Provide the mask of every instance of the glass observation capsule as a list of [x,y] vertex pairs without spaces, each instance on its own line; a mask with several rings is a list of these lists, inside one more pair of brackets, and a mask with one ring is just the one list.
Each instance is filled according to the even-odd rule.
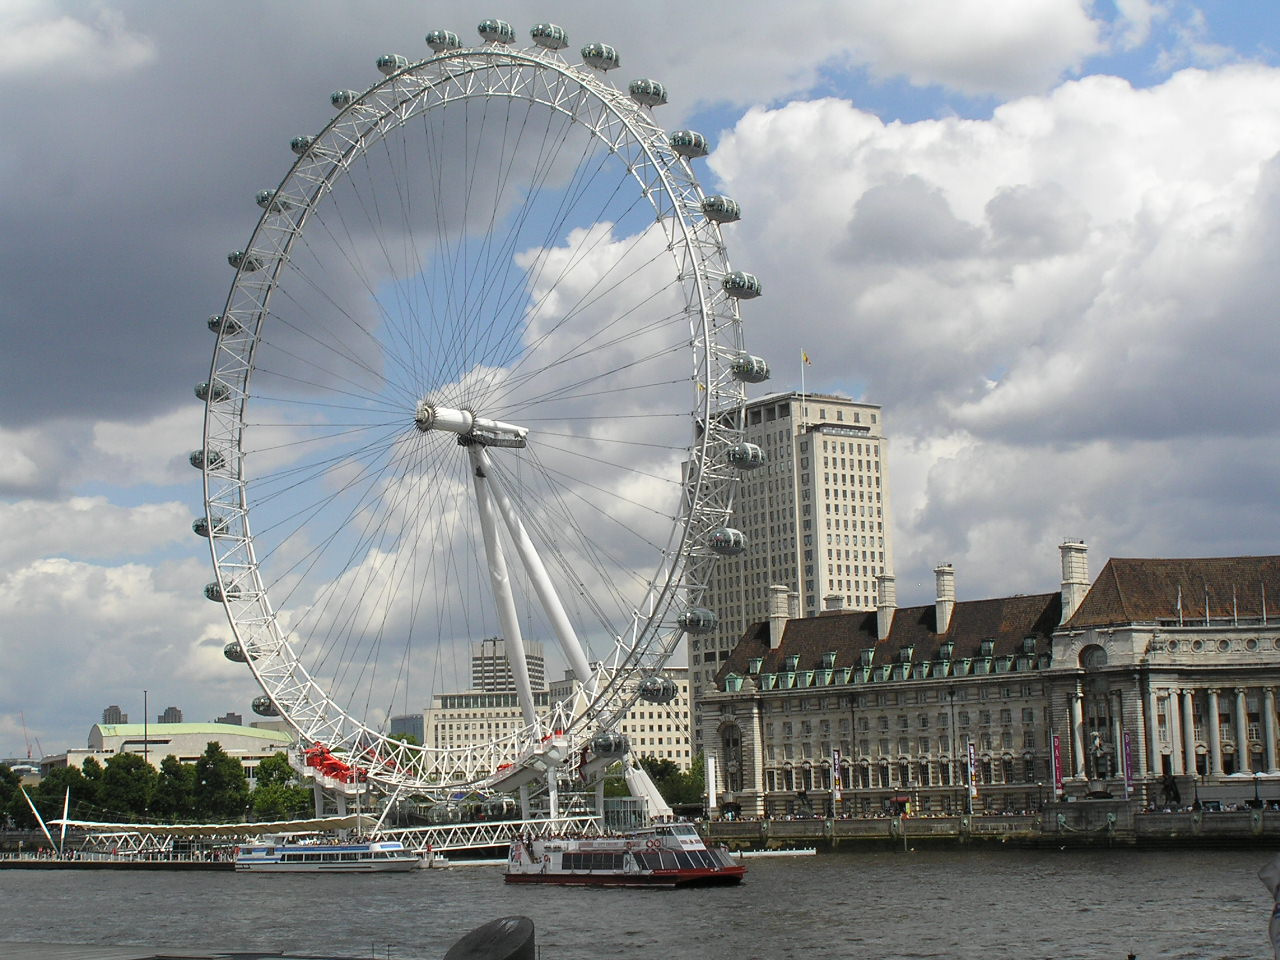
[[314,136],[296,136],[290,142],[290,147],[293,152],[300,156],[305,154],[315,140]]
[[715,631],[718,626],[718,615],[712,610],[705,608],[691,608],[682,612],[677,619],[678,626],[685,632],[694,635],[704,635]]
[[230,661],[240,663],[247,663],[249,658],[238,640],[232,640],[224,645],[223,652],[224,657]]
[[226,462],[222,453],[216,450],[209,450],[201,449],[192,452],[188,458],[189,462],[195,469],[219,470]]
[[705,136],[695,131],[683,130],[678,130],[669,135],[669,142],[673,150],[682,157],[689,158],[705,157],[709,150],[708,142]]
[[245,272],[254,272],[262,268],[263,262],[259,257],[246,251],[236,250],[228,254],[227,261],[233,268]]
[[217,582],[211,582],[206,585],[204,589],[204,594],[209,601],[218,602],[222,602],[226,599],[237,599],[240,595],[240,588],[233,584],[221,584]]
[[648,676],[642,680],[639,686],[639,697],[647,702],[658,704],[668,703],[675,699],[678,694],[678,687],[675,681],[668,677],[656,676]]
[[485,42],[503,44],[512,44],[515,39],[515,33],[510,23],[502,20],[492,19],[487,19],[480,22],[477,28],[480,35]]
[[376,64],[377,69],[383,74],[389,76],[402,70],[407,68],[409,62],[407,58],[401,55],[395,54],[387,54],[378,57]]
[[251,710],[260,716],[268,717],[279,716],[280,712],[278,708],[269,696],[263,695],[255,697],[251,703]]
[[738,355],[732,362],[730,367],[732,375],[741,382],[756,384],[766,381],[770,378],[771,373],[767,363],[763,358],[743,353]]
[[208,517],[199,517],[192,521],[192,531],[203,538],[210,538],[211,532],[222,533],[227,529],[227,522],[225,518],[216,515],[213,519],[212,529]]
[[216,334],[225,334],[229,336],[240,332],[242,329],[241,325],[232,317],[225,315],[211,315],[207,321],[208,330]]
[[360,95],[358,91],[347,89],[334,91],[330,96],[330,102],[335,109],[343,109],[358,100]]
[[499,820],[516,818],[518,811],[518,805],[513,798],[505,796],[496,796],[488,799],[481,805],[481,809],[486,818],[490,820]]
[[230,395],[230,390],[225,384],[218,382],[211,384],[206,381],[196,385],[194,389],[195,396],[202,401],[222,402],[228,399]]
[[547,49],[556,50],[562,49],[568,45],[568,36],[565,30],[558,25],[546,23],[534,25],[530,32],[532,39],[537,45]]
[[601,43],[593,43],[585,45],[581,50],[583,62],[597,70],[606,71],[620,67],[620,57],[616,49],[610,45]]
[[277,199],[276,195],[277,191],[273,189],[265,189],[255,193],[255,201],[259,207],[274,213],[278,213],[288,209],[292,206],[287,200],[283,198]]
[[428,46],[436,53],[459,49],[463,46],[457,34],[447,30],[434,30],[427,34],[425,39]]
[[592,753],[597,757],[606,758],[619,758],[626,755],[630,748],[628,739],[625,735],[613,732],[599,734],[592,738],[590,745]]
[[739,221],[741,217],[741,208],[738,202],[728,197],[720,195],[712,195],[704,198],[701,202],[700,206],[705,218],[717,223],[726,223]]
[[726,454],[726,458],[729,463],[738,469],[744,471],[754,470],[766,464],[767,458],[763,450],[757,445],[747,442],[742,442],[729,448]]
[[752,299],[761,295],[762,287],[759,280],[755,275],[741,271],[734,271],[724,276],[721,286],[728,295],[737,299]]
[[448,803],[437,803],[427,811],[427,819],[429,823],[437,824],[458,823],[462,817],[462,812],[456,804]]
[[642,106],[653,107],[666,104],[668,100],[666,87],[661,83],[647,78],[635,79],[629,84],[628,91],[631,98]]
[[710,537],[709,544],[711,550],[722,556],[735,556],[744,552],[747,548],[747,540],[742,531],[733,528],[725,527],[713,532]]

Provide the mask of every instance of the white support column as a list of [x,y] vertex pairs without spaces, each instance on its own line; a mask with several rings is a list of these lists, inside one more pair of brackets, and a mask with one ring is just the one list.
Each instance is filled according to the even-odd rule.
[[1187,773],[1193,776],[1197,775],[1196,744],[1194,729],[1194,691],[1190,688],[1185,688],[1181,691],[1182,697],[1182,713],[1184,748],[1184,753]]
[[1070,708],[1070,714],[1072,733],[1072,760],[1073,778],[1078,779],[1084,779],[1086,775],[1084,748],[1083,694],[1078,685],[1076,689],[1071,695]]
[[1178,700],[1178,688],[1171,688],[1166,691],[1167,707],[1167,726],[1171,748],[1171,771],[1174,776],[1183,775],[1188,771],[1184,764],[1183,735],[1181,723],[1181,713]]
[[1252,773],[1252,761],[1249,742],[1247,716],[1246,691],[1244,687],[1235,687],[1234,691],[1235,695],[1235,710],[1234,719],[1236,752],[1237,758],[1236,773]]
[[520,627],[504,554],[497,536],[487,475],[482,463],[483,448],[477,444],[468,448],[479,518],[492,590],[505,641],[505,645],[524,722],[530,726],[536,724],[537,718]]
[[1264,762],[1267,773],[1272,774],[1278,773],[1276,760],[1277,726],[1276,696],[1274,687],[1266,687],[1263,691],[1264,751]]
[[1146,756],[1147,760],[1147,768],[1144,772],[1147,776],[1158,777],[1162,774],[1161,753],[1158,737],[1158,706],[1156,692],[1148,680],[1148,687],[1144,703],[1147,746]]
[[[491,493],[538,597],[557,637],[568,664],[581,684],[590,682],[591,671],[585,655],[543,563],[535,547],[505,493],[495,484],[490,484]],[[469,448],[473,460],[487,477],[490,470],[489,458],[481,444]]]
[[1219,707],[1219,694],[1216,688],[1208,689],[1207,702],[1208,712],[1207,721],[1210,757],[1210,774],[1216,777],[1221,777],[1223,773]]
[[1123,780],[1124,776],[1123,723],[1123,698],[1120,690],[1112,690],[1108,697],[1112,724],[1113,758],[1113,766],[1112,775],[1114,779]]

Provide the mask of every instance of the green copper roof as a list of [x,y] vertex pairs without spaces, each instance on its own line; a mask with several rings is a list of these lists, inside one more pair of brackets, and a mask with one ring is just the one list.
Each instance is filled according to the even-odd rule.
[[[187,735],[208,735],[212,740],[220,736],[236,736],[254,738],[284,744],[290,743],[293,738],[289,734],[247,726],[215,723],[157,723],[145,725],[146,736],[160,738]],[[116,737],[139,738],[144,737],[144,724],[136,723],[119,724],[96,724],[103,737]]]

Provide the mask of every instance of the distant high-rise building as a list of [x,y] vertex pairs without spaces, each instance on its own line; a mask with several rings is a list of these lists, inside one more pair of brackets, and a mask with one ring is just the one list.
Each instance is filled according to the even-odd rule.
[[424,743],[424,714],[416,713],[390,717],[388,734],[393,737],[401,737],[405,735],[413,736],[419,744]]
[[228,725],[243,725],[243,715],[233,712],[227,712],[224,716],[216,718],[213,722]]
[[[514,693],[516,689],[504,638],[493,637],[472,644],[471,673],[471,686],[473,691]],[[542,643],[534,641],[525,640],[523,644],[531,688],[536,691],[546,689],[545,664]]]
[[169,706],[157,718],[157,723],[165,724],[174,723],[183,723],[183,714],[181,710],[175,706]]
[[766,464],[744,473],[735,498],[731,526],[745,534],[747,549],[742,555],[720,559],[702,603],[718,615],[718,630],[706,636],[689,636],[689,677],[694,713],[695,748],[700,747],[701,692],[714,690],[712,680],[749,625],[769,619],[771,586],[787,586],[793,616],[813,616],[825,607],[872,611],[876,606],[876,578],[893,570],[884,415],[880,406],[833,395],[790,392],[766,396],[745,404],[745,441],[762,448]]
[[122,724],[128,722],[128,715],[122,712],[118,705],[110,705],[102,712],[102,722],[105,724]]

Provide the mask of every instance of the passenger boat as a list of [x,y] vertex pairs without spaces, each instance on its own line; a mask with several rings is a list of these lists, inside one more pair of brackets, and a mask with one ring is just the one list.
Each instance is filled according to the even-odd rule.
[[542,883],[591,886],[676,887],[739,884],[747,869],[735,861],[726,848],[706,846],[693,824],[677,823],[656,826],[620,837],[518,839],[511,844],[505,871],[506,883]]
[[429,865],[418,854],[406,849],[400,841],[385,841],[349,843],[268,841],[236,847],[235,870],[240,871],[271,873],[298,872],[348,873],[399,872],[412,870]]

